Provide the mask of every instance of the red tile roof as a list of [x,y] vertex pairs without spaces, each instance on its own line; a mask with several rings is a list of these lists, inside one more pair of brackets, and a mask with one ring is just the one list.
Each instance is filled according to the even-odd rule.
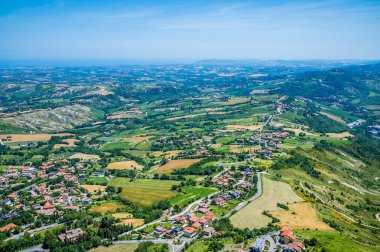
[[10,230],[15,228],[17,226],[15,224],[11,223],[9,224],[8,224],[5,226],[1,228],[0,227],[0,232],[2,232]]

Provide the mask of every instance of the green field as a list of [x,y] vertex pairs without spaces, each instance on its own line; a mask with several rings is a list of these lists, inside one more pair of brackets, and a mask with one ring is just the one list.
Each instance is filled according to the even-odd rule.
[[136,244],[118,244],[112,245],[108,247],[100,246],[96,248],[89,250],[89,252],[116,252],[133,251],[138,247],[138,243],[134,243]]
[[372,252],[379,251],[380,247],[378,249],[372,248],[367,246],[361,242],[360,243],[354,240],[346,234],[335,231],[320,231],[304,230],[300,230],[295,232],[300,237],[308,239],[314,238],[318,239],[319,247],[324,248],[329,252],[342,251],[342,252],[346,251],[355,252]]
[[108,180],[104,177],[91,177],[87,178],[87,183],[89,182],[94,184],[95,185],[99,185],[108,184]]
[[196,200],[205,197],[210,194],[216,191],[216,189],[214,188],[199,187],[187,186],[189,187],[184,187],[182,190],[182,194],[178,195],[170,200],[170,202],[174,205],[178,205],[181,207],[183,207]]
[[177,195],[177,192],[171,190],[172,185],[178,184],[178,181],[159,180],[147,179],[136,179],[131,182],[129,178],[115,178],[110,181],[110,185],[114,186],[115,188],[122,187],[123,189],[119,196],[129,200],[141,205],[147,206],[162,200],[171,198]]
[[108,143],[104,145],[101,149],[105,151],[110,150],[120,149],[124,149],[127,150],[131,148],[132,146],[130,142],[111,142],[113,143]]

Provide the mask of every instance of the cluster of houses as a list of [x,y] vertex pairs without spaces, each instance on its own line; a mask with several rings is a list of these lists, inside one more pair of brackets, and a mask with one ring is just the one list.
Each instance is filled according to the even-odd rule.
[[259,146],[262,148],[258,150],[252,150],[249,154],[248,152],[247,157],[251,159],[256,157],[259,156],[262,158],[271,160],[273,156],[273,149],[277,149],[282,143],[282,140],[290,136],[290,133],[285,131],[267,131],[269,132],[262,133],[258,133],[254,134],[250,137],[248,139],[240,138],[234,139],[238,143],[244,143],[246,142],[253,145]]
[[252,168],[248,168],[244,171],[229,171],[225,173],[223,173],[219,176],[212,179],[212,182],[215,186],[225,188],[231,185],[235,184],[237,178],[241,178],[246,177],[244,176],[251,177],[253,174],[253,170]]
[[369,126],[368,129],[369,131],[368,132],[370,133],[373,138],[380,139],[380,125],[372,125],[374,126]]
[[281,131],[276,131],[272,132],[268,131],[269,132],[253,134],[247,141],[250,143],[258,145],[263,145],[266,147],[268,146],[273,147],[277,147],[280,143],[281,145],[281,140],[286,138],[290,136],[289,132]]
[[296,240],[296,237],[291,228],[287,226],[285,226],[281,228],[281,230],[276,232],[272,232],[266,235],[259,237],[255,241],[251,246],[249,252],[274,251],[274,250],[278,251],[287,252],[300,252],[304,250],[305,246],[300,242]]
[[229,171],[229,172],[222,174],[219,176],[212,179],[212,182],[215,186],[220,187],[227,187],[230,185],[234,184],[236,181],[236,179],[234,177],[235,172],[233,171]]
[[[44,216],[48,218],[61,215],[66,211],[79,211],[82,205],[92,204],[92,200],[88,197],[86,193],[78,189],[79,182],[77,172],[83,166],[79,165],[70,166],[68,160],[60,160],[53,162],[46,162],[37,168],[31,167],[23,167],[20,169],[11,169],[3,170],[0,179],[0,186],[4,189],[10,188],[18,184],[21,177],[30,181],[37,181],[33,184],[16,190],[9,194],[4,196],[0,203],[0,207],[5,206],[13,208],[10,212],[0,217],[1,220],[8,220],[18,216],[17,210],[22,209],[27,211],[32,210],[40,216]],[[27,197],[27,201],[24,201],[25,197]],[[9,228],[6,226],[1,228]],[[23,203],[28,201],[28,204]]]
[[[213,184],[218,187],[227,188],[227,187],[232,188],[231,190],[220,194],[218,194],[212,197],[210,204],[214,205],[219,207],[224,205],[229,199],[234,198],[238,199],[247,191],[251,190],[254,185],[250,182],[243,179],[248,177],[252,177],[254,173],[252,168],[248,168],[243,171],[229,171],[218,176],[212,179]],[[240,179],[239,183],[236,179]]]
[[195,210],[195,214],[191,212],[176,217],[173,221],[173,226],[167,228],[162,225],[157,226],[150,234],[152,236],[162,238],[167,238],[179,235],[186,237],[194,237],[198,233],[203,231],[206,236],[211,236],[215,232],[214,228],[210,226],[211,221],[215,218],[214,214],[210,210],[210,204],[202,202],[198,204]]
[[183,237],[192,237],[201,231],[203,231],[206,236],[211,236],[215,232],[214,228],[210,227],[211,221],[215,218],[214,214],[210,211],[210,207],[208,203],[201,202],[194,211],[202,215],[199,219],[194,213],[188,213],[182,216],[177,216],[173,223],[180,224],[183,231]]
[[353,128],[357,127],[365,123],[366,121],[363,119],[359,119],[355,121],[347,124],[348,127],[352,129]]

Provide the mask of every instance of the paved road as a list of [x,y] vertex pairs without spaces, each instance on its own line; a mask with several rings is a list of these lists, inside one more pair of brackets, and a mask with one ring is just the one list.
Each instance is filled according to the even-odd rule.
[[22,252],[44,252],[48,250],[44,250],[42,247],[42,243],[41,245],[36,246],[23,250],[19,251]]
[[272,119],[272,115],[271,114],[265,123],[259,130],[259,132],[263,132],[262,131],[265,127],[270,121]]
[[231,215],[234,211],[238,211],[245,207],[248,204],[254,200],[261,196],[262,192],[262,185],[261,176],[261,172],[258,172],[257,175],[258,179],[257,186],[257,190],[256,194],[249,199],[245,201],[238,204],[235,208],[225,215],[224,214],[223,218],[227,218],[227,217],[231,216]]
[[150,239],[132,240],[128,240],[114,241],[113,244],[132,244],[150,241],[154,243],[160,243],[164,244],[164,243],[168,244],[170,251],[171,252],[178,252],[182,250],[185,246],[186,243],[189,243],[193,241],[193,240],[197,238],[195,237],[191,238],[182,238],[182,244],[180,245],[175,245],[174,242],[178,240],[176,239]]
[[379,222],[380,220],[380,214],[376,214],[376,218]]
[[140,240],[130,240],[114,241],[113,244],[132,244],[139,243],[143,242],[150,241],[154,243],[165,243],[169,245],[170,252],[175,252],[175,249],[173,244],[171,243],[175,240],[171,239],[151,239],[153,240],[146,239],[142,239]]
[[[30,230],[27,230],[28,233],[33,233],[48,229],[56,227],[62,225],[66,224],[67,222],[63,223],[56,223],[38,228]],[[18,239],[22,236],[23,236],[25,232],[21,232],[21,233],[14,235],[11,237],[6,240],[13,239]]]

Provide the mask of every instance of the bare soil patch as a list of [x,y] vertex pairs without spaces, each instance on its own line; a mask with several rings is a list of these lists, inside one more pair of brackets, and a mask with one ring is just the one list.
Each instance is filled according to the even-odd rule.
[[104,191],[106,188],[106,186],[96,185],[80,185],[80,187],[85,189],[89,192],[92,193],[98,191]]
[[261,125],[227,125],[227,129],[230,130],[258,130],[263,126]]
[[80,153],[77,153],[69,157],[69,159],[73,159],[77,158],[83,160],[90,160],[88,161],[94,160],[98,160],[101,158],[97,155],[93,155]]
[[115,162],[108,164],[107,168],[109,169],[120,170],[132,170],[134,169],[141,170],[145,167],[135,162],[137,161],[132,160],[130,161],[123,161]]
[[119,219],[124,219],[131,218],[133,215],[129,213],[116,213],[112,214],[113,217]]
[[232,98],[234,99],[230,99],[226,102],[221,103],[224,105],[233,105],[243,103],[250,101],[250,98]]
[[289,206],[289,210],[272,211],[271,214],[276,218],[280,219],[280,226],[288,226],[294,229],[301,229],[324,230],[334,230],[330,226],[319,219],[316,211],[314,207],[310,203],[304,202],[299,202],[301,203],[296,203],[288,205]]
[[90,210],[92,211],[104,213],[109,212],[111,212],[124,207],[124,206],[121,205],[113,202],[107,202],[109,203],[104,203],[98,206],[92,206]]
[[74,138],[68,138],[70,139],[66,139],[62,141],[66,143],[67,144],[55,144],[53,148],[55,149],[63,147],[74,147],[76,146],[76,142],[80,141]]
[[166,165],[161,166],[156,170],[154,171],[157,173],[169,173],[176,169],[183,168],[187,168],[191,166],[193,164],[198,162],[203,159],[180,159],[176,160],[172,160],[165,164]]
[[263,211],[272,211],[281,210],[281,208],[277,207],[277,203],[287,204],[297,202],[301,202],[302,200],[292,189],[288,184],[281,182],[270,180],[269,178],[263,177],[263,192],[261,196],[255,200],[250,203],[245,207],[230,218],[232,223],[235,227],[242,228],[258,228],[267,226],[272,220],[269,216],[263,215]]
[[56,136],[60,136],[60,137],[73,135],[72,134],[66,133],[61,133],[57,134],[14,134],[0,135],[0,138],[5,138],[9,136],[11,137],[11,140],[7,142],[18,142],[37,141],[47,141],[51,139],[51,137]]
[[343,132],[341,133],[327,133],[328,136],[332,138],[342,138],[349,137],[353,137],[353,135],[348,132]]
[[336,116],[325,112],[320,112],[320,114],[327,116],[329,118],[341,123],[346,123],[344,120],[339,117]]
[[138,227],[144,224],[144,219],[126,219],[119,223],[121,225],[132,225],[133,227],[134,228]]

